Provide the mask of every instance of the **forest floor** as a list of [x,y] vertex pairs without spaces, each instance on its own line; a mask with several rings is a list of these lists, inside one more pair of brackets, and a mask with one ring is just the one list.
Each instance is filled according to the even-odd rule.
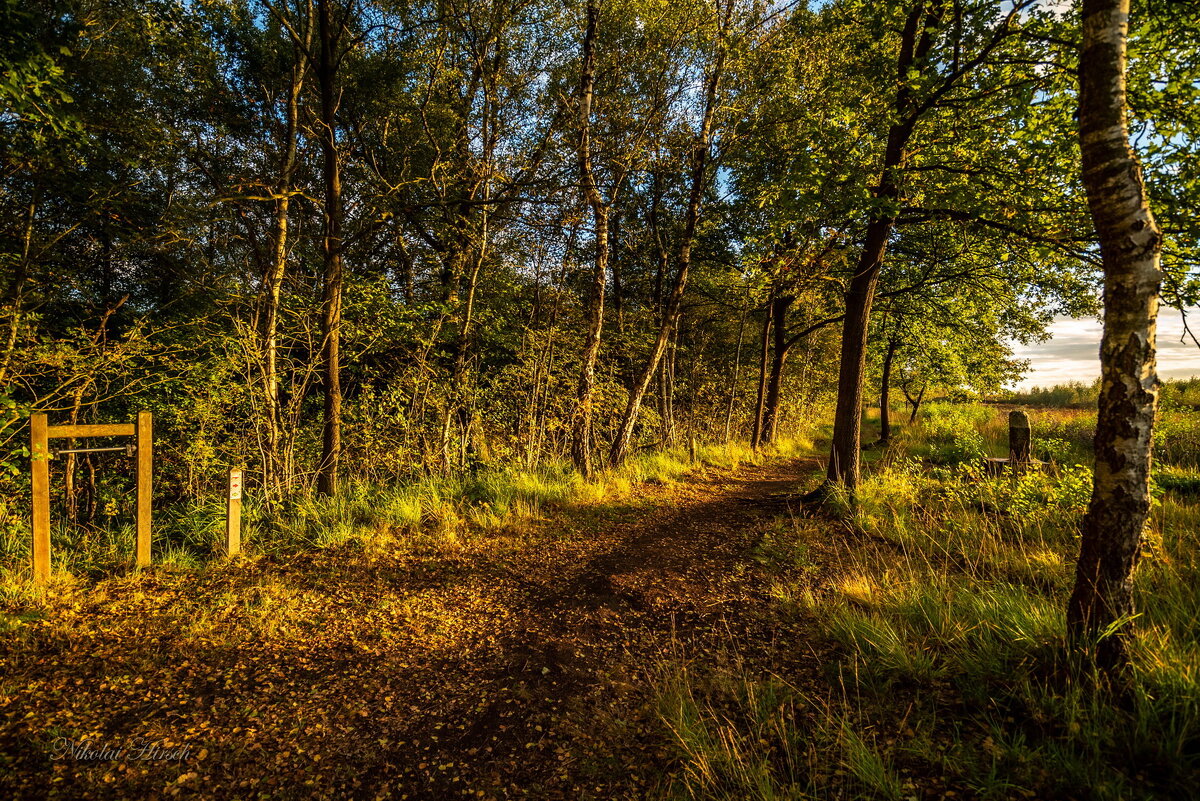
[[[824,648],[801,616],[779,615],[767,597],[780,562],[761,558],[764,536],[800,511],[791,505],[800,484],[815,482],[816,461],[793,459],[766,465],[699,469],[679,483],[639,486],[632,502],[563,508],[517,527],[440,544],[344,545],[294,557],[260,557],[189,571],[156,570],[104,580],[57,594],[34,612],[7,610],[0,647],[0,792],[11,798],[322,797],[609,799],[662,794],[678,757],[659,711],[664,666],[732,661],[750,672],[767,671],[792,683],[819,682]],[[829,522],[826,536],[811,539],[801,572],[809,577],[836,568],[844,542]]]
[[977,467],[981,448],[1003,453],[1007,415],[990,407],[945,404],[888,448],[865,451],[868,467],[854,507],[836,493],[820,514],[801,507],[796,498],[819,481],[819,440],[754,457],[758,465],[720,448],[691,462],[652,458],[634,474],[569,485],[553,472],[487,476],[463,486],[426,488],[439,507],[412,493],[334,499],[309,518],[297,513],[293,547],[268,550],[281,530],[255,530],[250,556],[161,561],[144,571],[60,569],[49,588],[0,583],[0,798],[114,798],[705,799],[713,801],[880,798],[892,801],[1037,798],[1103,801],[1200,797],[1200,467],[1188,459],[1200,437],[1200,415],[1170,415],[1134,589],[1138,618],[1127,631],[1131,663],[1117,684],[1100,683],[1066,642],[1064,612],[1073,581],[1079,520],[1090,496],[1090,419],[1060,411],[1039,411],[1040,446],[1054,469],[988,478]]

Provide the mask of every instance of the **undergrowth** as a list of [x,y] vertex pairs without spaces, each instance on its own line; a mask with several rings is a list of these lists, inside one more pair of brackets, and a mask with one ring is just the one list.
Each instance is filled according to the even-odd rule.
[[[742,463],[785,457],[804,450],[810,443],[803,438],[787,439],[760,453],[738,443],[709,444],[652,451],[631,456],[620,468],[600,471],[585,480],[567,463],[497,469],[455,476],[428,476],[399,486],[350,481],[333,498],[299,493],[270,506],[248,491],[243,505],[242,552],[249,558],[345,546],[374,547],[393,544],[450,544],[480,532],[518,529],[522,524],[557,509],[615,502],[635,495],[637,485],[674,483],[699,466],[732,468]],[[153,560],[156,569],[197,569],[224,556],[224,499],[212,497],[155,510]],[[62,521],[57,509],[51,547],[54,580],[62,582],[132,570],[134,534],[131,523],[79,527]],[[15,515],[9,525],[0,527],[0,593],[19,595],[37,591],[30,585],[29,554],[30,537],[27,521]]]

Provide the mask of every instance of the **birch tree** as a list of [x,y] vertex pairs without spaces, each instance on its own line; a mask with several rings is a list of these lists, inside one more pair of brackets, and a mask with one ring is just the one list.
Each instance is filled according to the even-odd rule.
[[1096,645],[1097,664],[1109,670],[1125,661],[1121,627],[1133,614],[1132,577],[1150,504],[1151,442],[1158,391],[1155,355],[1156,320],[1162,275],[1160,267],[1162,237],[1149,206],[1139,164],[1129,142],[1126,108],[1126,58],[1130,0],[1084,0],[1082,10],[1083,43],[1079,70],[1079,135],[1083,178],[1104,268],[1104,331],[1101,350],[1102,373],[1095,444],[1096,458],[1092,498],[1081,525],[1082,538],[1074,589],[1068,605],[1068,634],[1079,644]]

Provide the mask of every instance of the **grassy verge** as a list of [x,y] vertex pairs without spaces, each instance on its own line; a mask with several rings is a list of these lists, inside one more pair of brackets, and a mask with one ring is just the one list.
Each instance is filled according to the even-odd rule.
[[[639,483],[663,484],[679,480],[698,466],[729,467],[783,457],[802,451],[811,444],[800,438],[783,440],[773,448],[757,452],[740,443],[700,444],[695,449],[677,448],[636,454],[618,469],[604,470],[585,480],[566,463],[492,470],[464,476],[431,476],[405,485],[380,485],[352,481],[333,499],[298,493],[272,510],[248,493],[244,510],[242,541],[245,557],[280,556],[335,547],[390,548],[397,544],[445,546],[483,532],[511,531],[555,509],[580,508],[621,501],[634,496]],[[196,570],[223,559],[224,501],[215,497],[155,512],[154,569]],[[129,525],[106,528],[72,526],[60,522],[52,533],[54,584],[68,584],[82,577],[98,578],[132,570],[133,532]],[[0,600],[39,593],[30,583],[28,525],[23,521],[0,531]]]
[[[1195,797],[1200,787],[1200,533],[1199,473],[1190,464],[1160,465],[1155,504],[1136,578],[1138,616],[1131,627],[1133,663],[1127,687],[1097,689],[1093,677],[1067,657],[1063,635],[1080,519],[1089,495],[1091,477],[1082,440],[1070,436],[1086,427],[1086,417],[1076,413],[1041,414],[1042,429],[1054,430],[1059,465],[1052,473],[987,479],[976,466],[978,456],[1003,447],[1004,413],[984,407],[937,406],[872,466],[855,507],[845,504],[835,520],[781,519],[759,549],[763,561],[777,571],[771,594],[782,623],[804,622],[825,651],[820,683],[802,683],[786,670],[745,669],[735,658],[716,666],[669,662],[660,669],[658,710],[680,766],[664,795],[678,798],[771,799],[864,797],[898,799],[935,797],[1136,799]],[[841,531],[830,546],[830,525]],[[1189,421],[1200,430],[1200,414]]]

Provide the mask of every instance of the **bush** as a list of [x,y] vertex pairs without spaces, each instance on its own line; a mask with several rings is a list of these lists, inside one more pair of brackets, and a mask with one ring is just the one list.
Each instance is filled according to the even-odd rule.
[[928,458],[935,463],[945,465],[955,465],[978,462],[986,456],[988,451],[987,442],[980,430],[981,426],[995,417],[995,410],[979,404],[939,404],[929,404],[919,432],[926,442]]

